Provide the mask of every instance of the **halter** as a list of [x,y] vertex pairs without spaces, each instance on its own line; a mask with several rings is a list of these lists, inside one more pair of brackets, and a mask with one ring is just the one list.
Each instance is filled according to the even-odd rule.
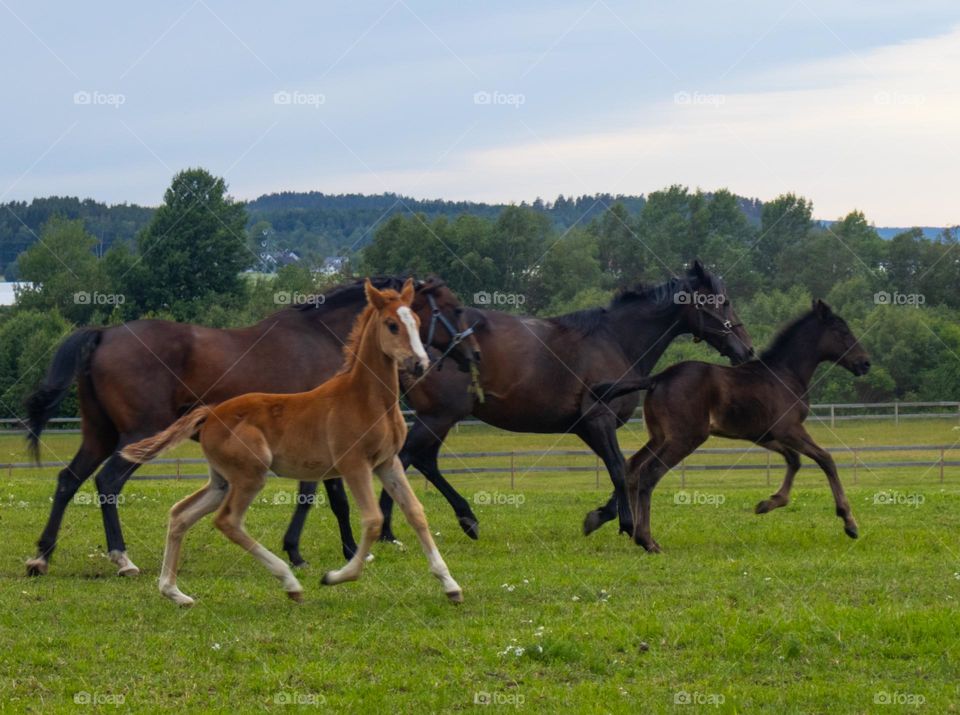
[[[458,330],[440,310],[432,293],[427,293],[427,299],[431,309],[431,320],[428,328],[427,345],[432,345],[437,323],[441,324],[447,331],[451,338],[447,347],[436,360],[431,363],[431,367],[435,364],[438,371],[442,369],[443,362],[458,345],[475,333],[475,329],[479,321],[463,330]],[[467,355],[467,359],[469,363],[471,378],[471,384],[468,391],[477,395],[478,400],[483,403],[485,399],[483,390],[479,380],[479,371],[472,356]]]
[[[735,323],[721,314],[695,301],[694,305],[698,315],[699,329],[699,335],[695,335],[693,339],[695,343],[703,341],[702,335],[706,333],[722,336],[728,336],[733,334],[735,328],[742,326],[742,322]],[[704,322],[704,313],[716,321],[721,324],[722,328],[707,327]]]

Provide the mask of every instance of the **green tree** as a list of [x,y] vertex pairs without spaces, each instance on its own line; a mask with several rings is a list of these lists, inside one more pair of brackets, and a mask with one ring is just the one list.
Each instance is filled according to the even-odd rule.
[[[73,326],[55,310],[28,310],[20,309],[0,326],[0,409],[6,417],[23,415],[22,405],[26,397],[37,384],[46,370],[55,349],[62,339],[71,332]],[[62,414],[75,414],[77,406],[74,388],[61,410]]]
[[237,304],[245,288],[238,274],[253,263],[256,257],[250,252],[245,231],[246,217],[244,206],[227,195],[227,186],[223,180],[198,167],[178,173],[165,193],[164,201],[138,239],[140,261],[136,269],[140,303],[145,310],[168,310],[179,320],[197,320],[209,305],[220,303]]

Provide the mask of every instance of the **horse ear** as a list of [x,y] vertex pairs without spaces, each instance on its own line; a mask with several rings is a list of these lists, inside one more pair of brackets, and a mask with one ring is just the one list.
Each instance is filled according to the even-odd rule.
[[401,291],[401,301],[408,306],[412,304],[414,296],[414,280],[411,276],[405,282]]
[[386,303],[382,293],[374,286],[368,277],[365,282],[365,293],[368,303],[378,310],[382,309]]
[[830,306],[820,299],[815,299],[812,307],[814,311],[821,320],[829,318],[833,314]]
[[691,262],[688,273],[691,277],[695,277],[701,280],[705,280],[706,271],[702,262],[698,257]]

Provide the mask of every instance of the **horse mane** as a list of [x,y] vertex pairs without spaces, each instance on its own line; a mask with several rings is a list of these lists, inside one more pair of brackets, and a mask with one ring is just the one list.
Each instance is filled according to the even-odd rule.
[[775,362],[790,350],[790,346],[801,332],[807,329],[810,323],[817,321],[814,311],[810,310],[788,324],[778,332],[769,345],[760,356],[760,360],[764,362]]
[[[354,322],[342,349],[344,360],[343,364],[337,374],[347,373],[351,371],[358,359],[361,340],[367,328],[377,311],[373,306],[367,303],[361,313]],[[399,291],[392,289],[382,289],[387,300],[400,300]]]
[[645,302],[657,312],[674,304],[673,296],[680,290],[684,288],[692,290],[690,277],[674,277],[664,283],[653,286],[645,286],[639,283],[627,288],[621,288],[614,296],[607,307],[598,307],[585,309],[547,319],[557,325],[575,330],[585,335],[592,334],[605,325],[608,314],[622,308]]

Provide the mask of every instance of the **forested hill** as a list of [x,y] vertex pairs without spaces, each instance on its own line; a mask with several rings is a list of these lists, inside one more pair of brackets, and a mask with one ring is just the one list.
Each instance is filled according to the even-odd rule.
[[[317,192],[282,192],[262,196],[247,203],[248,228],[259,243],[266,234],[273,249],[316,259],[363,247],[369,242],[376,227],[394,213],[423,213],[430,219],[468,214],[494,220],[507,205],[463,201],[421,200],[394,194],[325,194]],[[104,252],[117,242],[131,242],[152,216],[155,208],[128,204],[108,205],[94,200],[52,196],[27,202],[17,201],[0,204],[0,270],[10,278],[17,276],[14,263],[18,255],[35,242],[45,223],[56,214],[71,219],[83,219],[86,230],[99,240],[98,253]],[[631,215],[638,215],[644,204],[644,196],[598,194],[593,196],[559,197],[552,203],[537,199],[529,206],[548,215],[555,227],[562,230],[577,224],[587,224],[616,202],[622,203]],[[740,199],[741,205],[750,222],[759,222],[761,203],[753,199]]]

